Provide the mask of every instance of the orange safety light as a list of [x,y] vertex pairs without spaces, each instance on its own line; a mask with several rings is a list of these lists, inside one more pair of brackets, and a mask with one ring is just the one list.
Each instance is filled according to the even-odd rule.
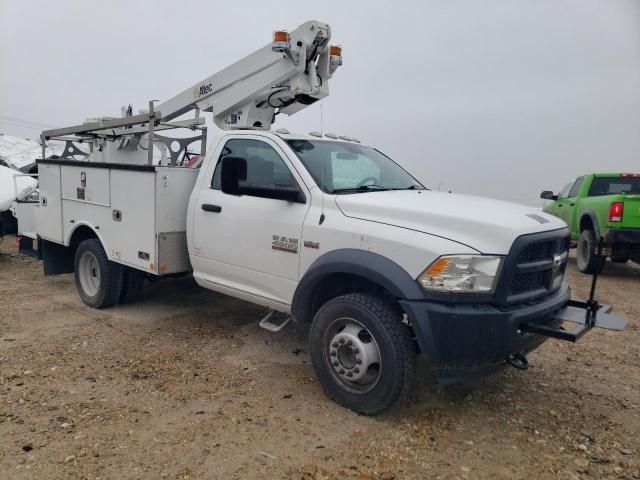
[[290,34],[285,30],[278,30],[273,33],[272,51],[277,52],[287,52],[290,48]]
[[341,56],[342,48],[341,46],[337,45],[331,45],[329,48],[329,52],[331,56]]
[[273,42],[276,43],[284,42],[288,43],[290,39],[290,37],[289,33],[285,30],[280,30],[282,31],[274,31],[273,36]]

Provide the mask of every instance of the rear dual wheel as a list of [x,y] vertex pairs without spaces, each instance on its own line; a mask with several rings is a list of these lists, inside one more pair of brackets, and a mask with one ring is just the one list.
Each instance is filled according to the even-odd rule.
[[117,303],[130,303],[140,299],[144,282],[144,274],[138,270],[110,261],[99,239],[89,239],[81,242],[76,251],[74,264],[75,278],[77,289],[81,298],[85,304],[94,308],[106,308]]
[[76,251],[74,264],[75,278],[77,289],[84,303],[94,308],[104,308],[114,305],[118,300],[122,289],[123,267],[119,264],[109,261],[101,242],[97,239],[88,239],[81,242]]

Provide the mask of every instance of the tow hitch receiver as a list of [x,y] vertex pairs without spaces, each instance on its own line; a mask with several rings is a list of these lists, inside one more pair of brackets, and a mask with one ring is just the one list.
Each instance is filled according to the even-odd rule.
[[[611,309],[611,305],[604,305],[597,302],[591,305],[586,301],[569,300],[568,305],[553,314],[553,320],[550,325],[544,325],[524,322],[520,324],[519,330],[523,332],[532,333],[572,342],[575,342],[594,327],[618,331],[623,330],[629,321],[622,317],[608,313]],[[571,330],[566,330],[562,326],[554,327],[551,325],[566,321],[579,324]]]
[[[598,268],[593,275],[589,299],[585,301],[569,300],[567,306],[553,313],[552,323],[545,325],[523,322],[519,326],[519,332],[532,333],[567,341],[575,342],[594,327],[617,331],[623,330],[628,323],[627,319],[611,314],[611,305],[601,304],[594,299],[595,292],[598,276]],[[565,329],[560,325],[565,321],[572,322],[579,325],[570,330]],[[604,262],[603,251],[603,241],[601,240],[598,246],[598,255]]]

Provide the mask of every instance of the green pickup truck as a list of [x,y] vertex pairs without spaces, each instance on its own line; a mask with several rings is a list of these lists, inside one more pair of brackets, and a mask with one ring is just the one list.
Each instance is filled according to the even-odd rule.
[[[577,246],[577,266],[581,272],[590,274],[603,270],[607,256],[613,261],[623,263],[631,260],[640,264],[640,173],[600,173],[581,176],[568,183],[557,195],[550,191],[542,191],[541,198],[554,201],[544,206],[544,211],[563,219],[570,227],[572,246]],[[598,256],[598,243],[603,240],[602,255]]]

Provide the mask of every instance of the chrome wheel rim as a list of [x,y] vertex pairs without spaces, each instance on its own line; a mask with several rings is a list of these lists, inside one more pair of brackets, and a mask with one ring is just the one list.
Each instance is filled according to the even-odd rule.
[[97,259],[93,253],[89,252],[84,252],[81,257],[79,262],[78,269],[79,278],[82,289],[88,296],[92,297],[96,295],[100,288],[101,278],[99,265]]
[[331,373],[335,381],[345,389],[353,393],[362,394],[369,392],[376,386],[380,378],[382,364],[380,350],[374,337],[368,329],[360,322],[352,318],[345,317],[334,320],[326,330],[323,338],[325,363],[327,368]]

